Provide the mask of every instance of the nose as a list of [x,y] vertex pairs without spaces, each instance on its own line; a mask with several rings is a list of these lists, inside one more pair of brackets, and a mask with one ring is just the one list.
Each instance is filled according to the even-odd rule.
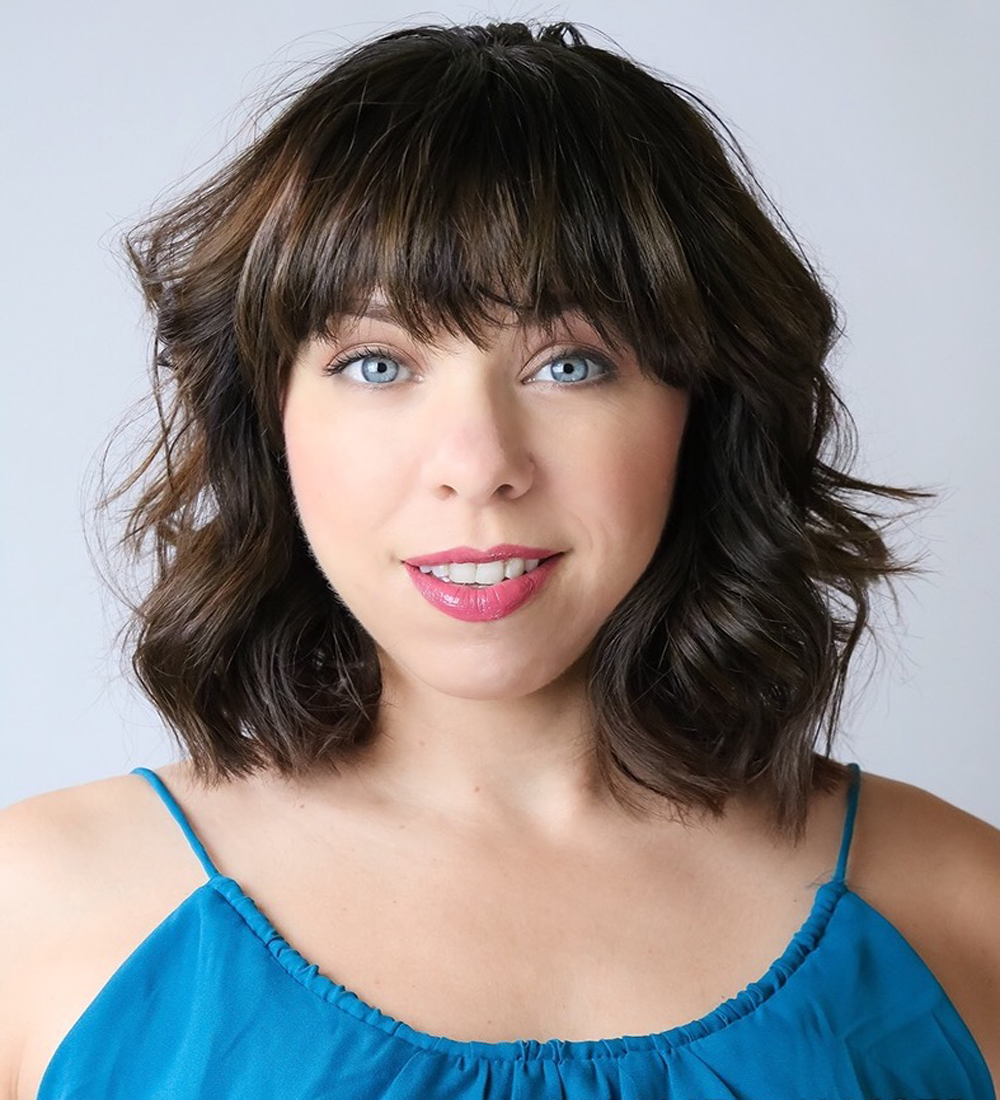
[[473,370],[467,370],[460,384],[452,377],[451,393],[437,395],[430,401],[422,434],[424,441],[423,476],[430,489],[440,497],[458,496],[473,504],[484,505],[497,498],[515,499],[528,491],[534,476],[534,464],[522,409],[518,405],[515,394],[504,388],[512,383],[481,377]]

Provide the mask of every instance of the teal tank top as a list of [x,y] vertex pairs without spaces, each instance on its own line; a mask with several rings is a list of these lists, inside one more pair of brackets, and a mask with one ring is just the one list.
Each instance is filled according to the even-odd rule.
[[914,1100],[997,1100],[989,1070],[973,1037],[934,975],[899,932],[844,882],[858,796],[860,769],[854,763],[840,850],[833,877],[817,887],[809,917],[762,977],[703,1017],[660,1033],[590,1040],[461,1041],[427,1034],[389,1016],[321,972],[286,941],[237,882],[218,871],[162,780],[148,768],[133,769],[150,782],[184,833],[209,876],[124,961],[62,1040],[43,1075],[37,1100],[437,1100]]

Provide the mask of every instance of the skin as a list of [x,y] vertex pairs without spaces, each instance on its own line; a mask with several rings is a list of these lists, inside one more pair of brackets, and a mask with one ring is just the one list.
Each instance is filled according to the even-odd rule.
[[[291,370],[283,408],[287,460],[300,519],[315,557],[331,585],[377,642],[385,691],[376,746],[358,765],[356,778],[388,801],[431,813],[444,806],[450,819],[513,824],[556,836],[609,805],[594,777],[585,707],[586,655],[600,627],[648,566],[668,516],[689,402],[686,393],[643,376],[632,352],[617,354],[581,318],[567,314],[559,331],[547,336],[507,315],[493,328],[487,349],[446,333],[425,346],[387,319],[352,318],[334,340],[316,340],[303,347]],[[468,623],[450,618],[422,599],[401,561],[457,545],[485,548],[504,541],[566,552],[542,594],[498,622]],[[392,382],[380,382],[356,361],[339,375],[324,373],[331,360],[374,345],[392,355]],[[600,365],[577,366],[569,382],[554,375],[551,362],[576,347],[601,355],[616,367],[600,381]]]
[[[621,373],[606,385],[552,381],[546,365],[570,343],[610,352],[577,318],[555,340],[503,323],[485,351],[450,337],[422,347],[386,320],[362,319],[333,342],[306,345],[293,367],[283,410],[289,468],[303,527],[329,582],[378,643],[385,693],[374,746],[337,775],[315,774],[292,783],[263,775],[209,789],[196,784],[186,761],[157,768],[220,869],[237,880],[304,957],[386,1013],[432,1034],[487,1041],[648,1033],[699,1018],[765,972],[809,914],[816,886],[832,872],[843,825],[845,790],[811,797],[806,837],[796,848],[767,842],[764,807],[737,798],[717,824],[630,819],[598,789],[588,751],[582,671],[594,634],[646,568],[667,518],[687,411],[685,394],[642,378],[633,359],[610,355]],[[32,1100],[53,1051],[117,968],[170,913],[204,883],[204,871],[144,779],[123,775],[37,796],[0,812],[0,936],[19,947],[0,959],[0,1098]],[[943,984],[997,1075],[1000,961],[994,924],[1000,901],[1000,833],[927,792],[866,772],[847,874],[850,887],[894,924]],[[461,543],[481,547],[514,540],[567,552],[542,596],[498,623],[462,623],[441,614],[418,595],[400,560]],[[380,344],[407,369],[384,393],[323,371],[332,357]]]

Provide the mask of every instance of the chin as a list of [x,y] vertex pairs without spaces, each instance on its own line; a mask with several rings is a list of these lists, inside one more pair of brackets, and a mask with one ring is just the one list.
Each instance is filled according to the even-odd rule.
[[383,661],[383,684],[392,679],[417,680],[425,687],[446,696],[460,699],[499,702],[515,701],[541,691],[562,678],[577,662],[568,665],[556,662],[551,664],[522,659],[510,662],[507,666],[495,656],[479,653],[464,646],[462,659],[456,660],[453,653],[440,662],[428,662],[426,658],[403,663],[380,651]]

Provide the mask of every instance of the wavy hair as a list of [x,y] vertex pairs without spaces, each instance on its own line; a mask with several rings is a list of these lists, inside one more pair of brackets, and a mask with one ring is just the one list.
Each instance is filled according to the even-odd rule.
[[869,620],[872,585],[919,568],[894,556],[885,539],[889,518],[865,503],[876,497],[913,502],[932,493],[874,484],[849,475],[856,447],[853,423],[824,365],[840,331],[837,308],[792,233],[762,191],[734,136],[702,99],[629,58],[587,43],[575,25],[498,24],[399,29],[345,51],[280,101],[260,134],[203,184],[127,233],[124,246],[156,325],[151,385],[159,414],[155,437],[132,473],[103,498],[105,507],[133,492],[119,546],[141,561],[151,552],[152,578],[130,618],[129,649],[137,678],[207,784],[273,767],[285,777],[339,764],[374,737],[382,682],[375,643],[330,587],[313,559],[296,516],[283,450],[281,402],[291,364],[306,339],[331,333],[331,320],[364,307],[377,287],[411,333],[425,341],[442,327],[479,343],[497,305],[543,326],[572,306],[610,341],[627,341],[647,375],[686,390],[691,398],[670,516],[649,567],[603,625],[592,647],[587,689],[600,773],[618,803],[636,812],[635,785],[681,809],[722,814],[730,794],[761,785],[779,834],[801,838],[810,789],[832,790],[844,768],[830,758],[850,660]]

